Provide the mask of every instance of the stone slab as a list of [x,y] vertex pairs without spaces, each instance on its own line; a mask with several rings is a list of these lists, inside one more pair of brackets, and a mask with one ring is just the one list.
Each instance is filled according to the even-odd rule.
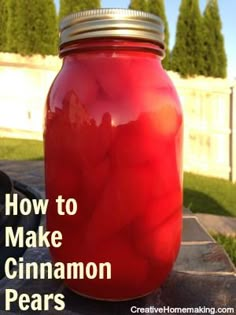
[[199,223],[197,219],[194,217],[184,217],[183,222],[182,241],[185,242],[195,242],[206,241],[213,242],[214,240],[212,238],[206,231]]
[[216,215],[208,214],[197,213],[196,216],[199,220],[199,221],[209,232],[216,233],[220,233],[222,234],[236,236],[236,219],[235,217],[221,216]]
[[225,307],[230,307],[234,308],[234,314],[236,310],[236,278],[235,274],[226,275],[217,273],[213,274],[198,274],[182,272],[172,272],[172,273],[163,286],[161,293],[161,301],[166,305],[173,307],[198,307],[200,306],[220,308]]
[[0,169],[5,172],[13,179],[20,181],[25,184],[37,189],[39,187],[44,189],[44,162],[42,161],[0,161]]
[[235,268],[233,264],[227,255],[223,248],[216,243],[210,243],[208,244],[182,245],[176,262],[174,267],[175,271],[183,272],[187,271],[206,272],[236,272]]

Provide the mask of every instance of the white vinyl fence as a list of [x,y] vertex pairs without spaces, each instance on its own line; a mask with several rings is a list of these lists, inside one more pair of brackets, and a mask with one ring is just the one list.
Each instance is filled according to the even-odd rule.
[[[200,77],[192,79],[182,79],[175,73],[170,72],[169,74],[177,89],[182,103],[184,115],[185,128],[184,137],[184,168],[186,171],[228,179],[236,182],[236,83],[228,80],[217,79]],[[52,82],[61,66],[61,60],[56,57],[48,56],[44,58],[40,56],[24,57],[13,54],[0,53],[0,137],[16,137],[42,139],[43,120],[45,99],[49,88]]]
[[184,169],[191,172],[228,179],[236,182],[236,82],[231,82],[227,80],[200,77],[195,79],[191,79],[185,80],[181,79],[175,74],[170,73],[180,96],[181,102],[183,107],[185,128],[184,137]]

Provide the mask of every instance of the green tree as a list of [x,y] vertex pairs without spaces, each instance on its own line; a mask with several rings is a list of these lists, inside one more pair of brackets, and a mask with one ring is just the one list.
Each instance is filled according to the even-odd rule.
[[182,0],[180,6],[178,20],[177,24],[176,39],[171,58],[171,69],[179,73],[183,76],[191,76],[204,74],[204,52],[203,23],[198,0]]
[[70,14],[84,10],[95,9],[97,9],[101,7],[101,1],[99,0],[79,0],[81,1],[75,0],[60,0],[60,4],[59,17],[60,20],[66,16]]
[[129,9],[144,11],[147,11],[148,7],[147,0],[131,0],[129,7]]
[[21,1],[8,0],[7,3],[7,7],[8,17],[6,25],[6,50],[9,52],[18,53],[18,41],[21,40],[22,30],[20,27],[21,26],[19,22],[20,20],[20,15],[22,12],[22,8]]
[[8,15],[7,4],[6,0],[0,0],[0,37],[0,52],[4,52],[7,51],[7,25]]
[[227,59],[225,50],[224,45],[224,38],[221,31],[222,27],[217,0],[208,0],[206,7],[204,11],[204,31],[205,37],[204,50],[205,66],[204,73],[206,76],[219,77],[225,78],[227,70]]
[[164,24],[165,30],[165,38],[166,52],[166,56],[164,60],[163,61],[163,66],[167,69],[169,69],[169,59],[170,55],[169,48],[169,28],[167,18],[165,12],[165,5],[164,0],[148,0],[148,12],[149,12],[158,16],[161,18]]
[[53,0],[31,0],[30,5],[28,0],[20,0],[16,1],[12,0],[8,0],[8,4],[9,16],[7,26],[8,51],[18,53],[25,55],[40,54],[44,55],[55,54],[57,53],[58,34],[57,25],[57,19],[55,5]]
[[[57,52],[58,37],[57,18],[56,10],[55,5],[53,0],[30,0],[35,3],[29,10],[25,10],[25,14],[28,14],[28,20],[26,15],[25,18],[27,21],[27,32],[25,32],[27,37],[27,44],[28,42],[26,53],[34,54],[38,53],[44,55],[56,54]],[[24,47],[21,48],[24,49]]]

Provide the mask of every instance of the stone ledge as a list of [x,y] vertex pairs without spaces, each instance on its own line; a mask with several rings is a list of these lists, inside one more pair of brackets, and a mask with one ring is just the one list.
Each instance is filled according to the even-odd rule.
[[235,274],[224,275],[218,274],[214,274],[210,275],[202,274],[201,275],[197,274],[182,272],[173,272],[167,280],[162,289],[161,294],[161,299],[163,303],[173,307],[196,307],[200,306],[213,307],[236,307],[236,278]]
[[189,217],[184,216],[184,220],[182,236],[182,240],[185,241],[207,241],[211,242],[215,241],[213,239],[207,232],[199,223],[196,217],[193,216]]
[[231,273],[235,272],[235,267],[222,247],[215,243],[207,243],[209,244],[182,245],[179,253],[177,261],[176,261],[174,269],[179,272],[191,271],[207,273],[212,272],[218,272],[220,275],[222,272]]
[[236,218],[234,217],[223,216],[219,216],[211,214],[200,213],[196,213],[196,216],[204,227],[209,231],[213,233],[219,233],[227,235],[235,236],[236,238]]

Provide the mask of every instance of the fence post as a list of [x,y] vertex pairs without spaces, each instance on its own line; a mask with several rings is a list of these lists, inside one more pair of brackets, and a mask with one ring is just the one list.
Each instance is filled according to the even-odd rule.
[[236,182],[236,84],[234,84],[231,88],[231,92],[230,103],[231,101],[230,108],[230,125],[231,129],[230,146],[230,158],[231,170],[231,174],[230,178],[232,182]]

